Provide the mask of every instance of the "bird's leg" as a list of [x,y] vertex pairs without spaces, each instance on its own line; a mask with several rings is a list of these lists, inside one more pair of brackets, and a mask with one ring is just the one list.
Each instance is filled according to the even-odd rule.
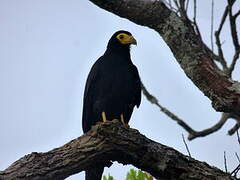
[[99,124],[109,122],[109,120],[107,120],[106,115],[107,114],[103,111],[101,114],[102,117],[102,121],[99,121],[95,124]]
[[125,123],[124,121],[124,117],[122,113],[120,116],[121,123],[122,122],[125,127],[129,127],[128,123]]
[[107,122],[106,114],[103,110],[102,114],[102,118],[103,122]]

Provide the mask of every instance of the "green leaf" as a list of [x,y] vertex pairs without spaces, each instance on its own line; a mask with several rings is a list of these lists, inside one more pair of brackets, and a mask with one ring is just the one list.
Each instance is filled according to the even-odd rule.
[[[140,170],[130,169],[128,173],[127,172],[126,180],[153,180],[153,177],[147,173],[144,172]],[[103,180],[114,180],[113,176],[110,176],[110,174],[108,174],[108,177],[106,176],[103,177]]]
[[108,176],[108,177],[104,175],[103,178],[103,180],[114,180],[113,175],[112,177],[109,173]]

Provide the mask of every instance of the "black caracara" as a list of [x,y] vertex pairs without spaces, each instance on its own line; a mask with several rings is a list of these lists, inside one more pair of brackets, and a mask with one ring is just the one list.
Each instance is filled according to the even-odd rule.
[[[92,67],[87,79],[84,95],[82,125],[84,133],[90,130],[92,125],[94,125],[98,122],[104,122],[108,120],[119,119],[123,124],[127,126],[134,108],[135,106],[139,107],[141,100],[141,83],[137,68],[132,62],[130,56],[130,44],[138,44],[130,32],[120,30],[114,34],[109,41],[105,52],[95,63]],[[101,180],[104,167],[99,167],[95,167],[86,171],[86,180]]]

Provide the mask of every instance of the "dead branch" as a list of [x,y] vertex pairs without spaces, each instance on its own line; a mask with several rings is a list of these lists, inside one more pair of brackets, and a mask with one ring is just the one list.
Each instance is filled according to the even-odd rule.
[[240,140],[239,131],[237,129],[237,134],[236,132],[237,136],[238,143],[240,146]]
[[214,52],[213,37],[213,33],[214,19],[214,0],[212,0],[211,7],[211,33],[210,37],[211,41],[211,50]]
[[142,170],[146,171],[158,179],[175,179],[184,180],[188,179],[201,180],[219,179],[224,180],[232,180],[237,179],[214,167],[208,165],[207,163],[198,161],[188,157],[171,148],[151,140],[144,136],[134,129],[124,127],[120,122],[109,122],[94,126],[87,134],[86,134],[79,137],[60,147],[44,153],[39,153],[35,152],[25,156],[18,160],[5,170],[0,172],[0,180],[61,180],[98,164],[105,165],[109,165],[109,161],[117,161],[123,164],[131,164]]
[[236,1],[237,0],[228,0],[228,8],[229,6],[228,10],[229,14],[230,28],[232,40],[234,46],[235,52],[234,57],[233,55],[233,59],[228,71],[228,75],[231,77],[233,71],[235,67],[236,63],[239,58],[240,52],[240,46],[238,38],[236,22],[237,17],[239,12],[237,12],[234,16],[232,10],[233,6]]
[[228,6],[226,6],[222,17],[221,20],[220,24],[217,31],[215,31],[216,44],[218,49],[218,55],[220,58],[219,57],[219,62],[220,62],[222,66],[224,71],[227,71],[227,64],[225,59],[224,56],[222,48],[221,40],[220,39],[220,35],[224,24],[226,20],[226,18],[228,14]]
[[226,155],[226,151],[224,151],[224,162],[225,172],[227,173],[228,172],[227,163]]
[[240,127],[240,122],[237,122],[228,132],[229,135],[233,135]]
[[[201,131],[197,131],[190,127],[185,121],[181,119],[176,115],[160,104],[159,103],[158,99],[149,92],[146,88],[143,83],[141,84],[143,93],[147,99],[147,100],[153,104],[154,104],[159,107],[162,112],[170,118],[175,121],[184,129],[189,133],[188,138],[188,140],[192,140],[199,137],[203,137],[213,133],[219,130],[225,123],[229,118],[239,119],[239,116],[233,115],[229,113],[222,113],[221,119],[216,124],[211,127]],[[229,135],[233,135],[236,130],[238,130],[239,126],[235,125],[234,128],[230,129],[228,132]]]
[[203,137],[213,133],[214,132],[218,131],[225,123],[230,117],[231,117],[229,113],[222,113],[221,119],[214,125],[211,127],[201,131],[199,131],[189,135],[188,139],[191,140],[192,140],[198,137]]
[[141,84],[142,88],[142,91],[145,96],[149,102],[152,102],[150,103],[154,104],[159,107],[162,112],[170,118],[175,121],[182,127],[190,134],[194,134],[197,132],[194,130],[186,123],[176,115],[170,111],[166,108],[159,104],[159,102],[157,98],[151,94],[149,92],[144,85],[145,84]]
[[185,139],[184,135],[182,133],[182,139],[188,153],[188,156],[191,157],[192,157],[190,151],[186,142]]
[[240,159],[237,153],[235,153],[235,155],[238,160],[238,161],[240,165]]

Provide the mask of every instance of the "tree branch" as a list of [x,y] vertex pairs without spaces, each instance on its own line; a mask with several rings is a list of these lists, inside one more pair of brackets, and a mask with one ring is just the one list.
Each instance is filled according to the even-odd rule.
[[107,122],[93,127],[91,131],[79,137],[60,147],[45,153],[37,153],[35,152],[25,156],[14,163],[5,170],[0,172],[0,180],[50,180],[61,180],[69,176],[92,167],[97,164],[108,165],[110,161],[117,161],[123,164],[131,164],[142,170],[146,171],[158,179],[175,179],[184,180],[188,179],[201,180],[219,179],[224,180],[232,180],[237,179],[214,167],[208,165],[207,163],[198,161],[188,157],[171,148],[153,141],[147,138],[134,129],[124,127],[120,122]]
[[222,113],[221,119],[216,124],[209,128],[205,129],[201,131],[197,131],[190,127],[185,121],[181,119],[176,115],[170,111],[166,108],[161,105],[156,97],[151,94],[150,93],[142,83],[142,85],[141,83],[143,93],[147,99],[147,100],[153,104],[154,104],[159,107],[162,112],[170,118],[175,121],[184,129],[189,133],[188,138],[188,140],[192,140],[199,137],[203,137],[213,133],[219,130],[225,123],[229,118],[234,118],[237,122],[237,124],[231,129],[228,132],[229,135],[233,135],[239,128],[240,127],[238,123],[239,121],[240,123],[240,117],[236,115],[228,113]]
[[237,0],[228,0],[228,7],[230,8],[228,8],[230,24],[230,28],[232,40],[234,46],[235,52],[234,57],[233,55],[233,59],[228,71],[229,76],[231,77],[233,71],[235,67],[236,63],[239,58],[240,52],[240,46],[238,38],[237,30],[236,19],[238,15],[238,11],[235,16],[234,14],[233,16],[232,10],[233,6],[236,1]]
[[176,115],[170,111],[166,108],[159,104],[158,99],[156,97],[149,93],[145,86],[142,84],[141,83],[143,93],[147,99],[147,100],[153,104],[154,104],[159,107],[162,112],[170,118],[175,121],[182,127],[190,134],[194,134],[197,132],[194,130],[186,123]]
[[181,66],[185,73],[192,81],[212,102],[213,107],[218,111],[229,112],[240,114],[240,84],[232,80],[218,68],[209,55],[195,31],[190,21],[177,16],[177,14],[168,8],[166,6],[162,1],[154,0],[156,1],[136,0],[117,0],[119,1],[111,0],[89,0],[105,10],[106,10],[128,19],[140,25],[147,26],[157,31],[162,37],[168,45],[173,53],[176,59]]
[[220,24],[217,31],[215,31],[216,44],[218,49],[218,56],[220,57],[219,61],[223,67],[223,70],[226,71],[227,69],[227,64],[225,59],[224,56],[222,48],[221,40],[220,39],[220,35],[224,24],[226,20],[226,18],[228,14],[228,6],[226,6],[222,17],[221,20]]

